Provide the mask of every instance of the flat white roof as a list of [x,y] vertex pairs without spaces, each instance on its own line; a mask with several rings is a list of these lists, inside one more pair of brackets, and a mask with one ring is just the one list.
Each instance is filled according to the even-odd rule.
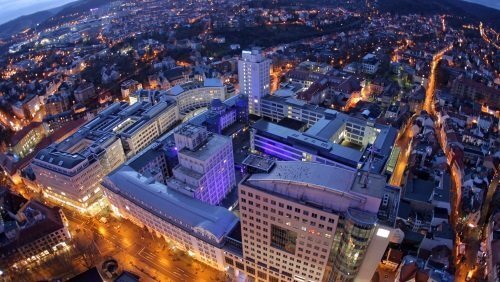
[[254,174],[248,178],[248,181],[287,181],[300,183],[311,184],[338,191],[349,192],[356,176],[356,171],[348,170],[343,168],[326,165],[318,163],[297,161],[277,161],[275,167],[268,173],[260,173]]
[[187,225],[192,233],[197,229],[201,229],[213,235],[217,240],[221,239],[232,230],[239,220],[233,213],[222,207],[214,206],[205,203],[169,188],[165,185],[143,175],[139,173],[130,167],[125,165],[106,177],[103,182],[103,186],[114,193],[118,194],[122,197],[135,203],[142,203],[141,207],[158,216],[163,218],[172,220],[183,225]]
[[209,159],[216,154],[218,154],[225,148],[230,145],[231,141],[230,137],[225,136],[216,134],[209,137],[206,143],[194,151],[188,150],[190,149],[184,148],[178,153],[184,155],[200,160],[205,161]]
[[204,80],[204,87],[222,87],[223,85],[222,81],[220,79],[214,78],[208,78]]

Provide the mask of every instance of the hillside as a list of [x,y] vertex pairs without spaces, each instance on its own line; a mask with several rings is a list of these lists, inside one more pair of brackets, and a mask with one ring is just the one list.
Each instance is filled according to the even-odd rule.
[[57,13],[51,10],[46,10],[48,11],[43,11],[35,13],[30,15],[22,16],[18,18],[8,22],[0,25],[0,38],[4,37],[4,38],[16,33],[20,32],[23,30],[36,26],[37,23],[43,22]]
[[417,1],[413,0],[378,0],[378,7],[381,12],[388,12],[392,14],[420,14],[424,15],[443,14],[453,15],[462,18],[467,22],[473,22],[475,23],[481,21],[488,25],[500,30],[500,11],[484,6],[459,0],[421,0]]
[[72,14],[83,11],[87,11],[92,8],[100,7],[111,2],[108,0],[80,0],[75,2],[74,2],[52,9],[35,13],[30,15],[22,16],[6,23],[0,25],[0,38],[4,38],[16,33],[20,32],[28,28],[32,28],[39,24],[41,28],[49,27],[56,25],[62,21],[61,17],[65,17],[66,22]]

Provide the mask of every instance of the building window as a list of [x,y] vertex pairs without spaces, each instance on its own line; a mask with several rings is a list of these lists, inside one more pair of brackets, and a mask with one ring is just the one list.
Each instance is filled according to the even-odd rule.
[[269,280],[267,281],[272,282],[279,282],[279,278],[273,276],[269,276]]
[[229,258],[230,257],[225,257],[225,262],[230,265],[234,265],[233,259]]
[[236,263],[236,267],[242,270],[244,270],[244,264],[240,262],[237,261]]
[[255,275],[255,269],[251,267],[248,267],[247,265],[247,272],[253,275]]
[[294,232],[275,225],[271,225],[271,246],[272,246],[286,252],[293,254],[295,254],[296,242],[297,234]]

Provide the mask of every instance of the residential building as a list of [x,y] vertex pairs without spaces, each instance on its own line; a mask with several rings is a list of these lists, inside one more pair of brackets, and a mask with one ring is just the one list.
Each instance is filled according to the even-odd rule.
[[133,80],[125,80],[121,85],[121,91],[122,99],[125,100],[129,99],[130,94],[142,89],[143,88],[142,84],[137,81]]
[[455,95],[461,98],[465,98],[479,101],[492,107],[500,108],[500,102],[498,98],[500,94],[500,90],[486,85],[482,83],[463,77],[459,77],[453,81],[451,90],[451,94]]
[[58,93],[60,94],[55,94],[48,97],[45,104],[46,115],[51,116],[60,114],[70,109],[71,108],[71,104],[70,97],[67,93]]
[[362,73],[363,72],[367,74],[371,74],[371,75],[375,74],[378,70],[380,63],[375,54],[368,54],[363,57],[361,65],[362,69]]
[[260,103],[261,98],[270,93],[270,74],[271,60],[265,58],[264,54],[258,49],[254,49],[250,51],[246,50],[242,51],[242,56],[238,63],[238,75],[240,92],[248,97],[249,113],[254,115],[261,116],[261,107]]
[[419,258],[407,255],[404,258],[396,272],[395,279],[396,282],[411,281],[448,282],[455,281],[454,276],[443,270],[434,268],[427,262]]
[[498,281],[500,278],[500,225],[500,213],[497,211],[495,211],[490,218],[489,222],[487,226],[486,243],[486,250],[487,254],[486,261],[486,273],[488,277],[488,281]]
[[90,82],[83,82],[74,92],[75,100],[80,103],[85,104],[91,100],[91,99],[95,98],[97,94],[95,90],[94,84]]
[[0,215],[0,267],[7,269],[13,269],[29,267],[30,264],[46,259],[52,254],[62,251],[67,250],[71,236],[67,226],[67,221],[60,207],[51,208],[33,200],[27,200],[18,195],[14,194],[7,189],[2,187],[0,190],[0,201],[2,204],[2,211]]

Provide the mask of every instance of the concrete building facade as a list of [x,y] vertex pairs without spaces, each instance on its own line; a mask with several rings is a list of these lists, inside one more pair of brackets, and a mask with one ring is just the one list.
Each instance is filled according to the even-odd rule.
[[261,98],[270,93],[270,73],[271,61],[265,57],[259,49],[254,49],[250,51],[242,51],[242,56],[238,63],[238,73],[240,92],[248,97],[249,105],[249,113],[259,116],[261,115]]

